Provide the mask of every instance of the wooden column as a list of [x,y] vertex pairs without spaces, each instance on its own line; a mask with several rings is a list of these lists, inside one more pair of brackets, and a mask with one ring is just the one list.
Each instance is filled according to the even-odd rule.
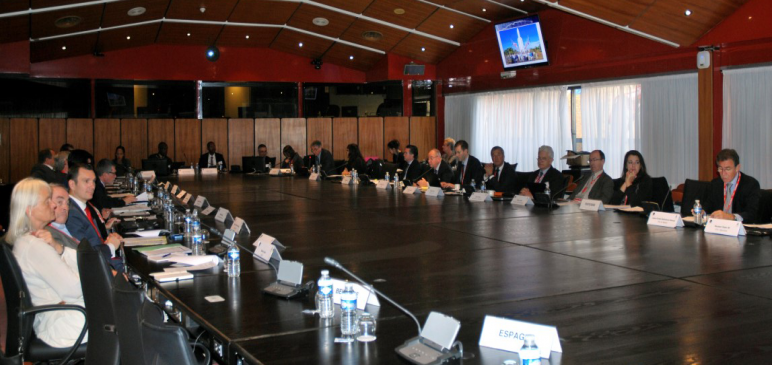
[[712,179],[714,175],[715,166],[714,159],[716,153],[713,148],[714,108],[713,102],[714,98],[713,91],[713,51],[709,51],[711,67],[698,70],[698,89],[699,127],[699,180],[708,181]]

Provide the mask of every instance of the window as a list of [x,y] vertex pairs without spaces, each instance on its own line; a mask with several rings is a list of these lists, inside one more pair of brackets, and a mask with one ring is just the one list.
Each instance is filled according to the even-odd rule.
[[401,81],[387,81],[363,84],[304,84],[304,116],[309,117],[356,117],[379,116],[403,116],[402,104],[403,100]]
[[569,87],[568,91],[571,111],[571,120],[573,148],[574,151],[582,151],[582,130],[581,107],[581,87]]
[[417,117],[428,116],[435,116],[436,114],[435,91],[436,93],[434,82],[430,80],[414,80],[411,85],[412,95],[412,115]]
[[204,118],[288,118],[297,117],[298,111],[298,95],[296,83],[202,83],[202,112]]
[[90,114],[91,89],[89,80],[81,79],[39,79],[26,77],[0,76],[0,117],[51,118],[88,118]]
[[195,81],[165,81],[97,80],[95,87],[95,100],[97,117],[102,118],[197,118]]

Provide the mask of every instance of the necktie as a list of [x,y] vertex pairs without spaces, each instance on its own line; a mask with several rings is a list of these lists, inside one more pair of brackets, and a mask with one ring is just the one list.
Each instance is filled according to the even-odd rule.
[[87,205],[85,210],[87,217],[95,231],[97,235],[104,244],[104,240],[100,232],[100,231],[94,221],[93,216],[91,210],[91,208]]
[[494,178],[498,183],[499,179],[499,172],[498,174],[499,169],[497,166],[494,170]]
[[406,167],[405,168],[403,175],[403,179],[408,177],[407,173],[408,171],[410,166],[410,162],[408,162]]
[[731,185],[727,183],[726,187],[724,203],[723,211],[727,213],[732,213],[732,204],[733,198],[728,198],[732,195],[730,195],[731,191]]
[[461,184],[465,183],[464,182],[465,172],[465,166],[463,163],[459,162],[459,166],[461,178]]
[[216,164],[215,159],[215,155],[210,154],[209,157],[209,167],[214,167]]
[[542,180],[544,175],[543,171],[540,170],[539,174],[535,182],[537,183],[541,183]]

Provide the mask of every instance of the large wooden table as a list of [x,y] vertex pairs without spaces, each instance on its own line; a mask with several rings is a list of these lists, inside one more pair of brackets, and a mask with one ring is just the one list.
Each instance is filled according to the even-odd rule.
[[[582,212],[574,205],[550,211],[539,207],[517,207],[501,202],[471,203],[459,196],[431,197],[377,190],[372,186],[345,186],[324,181],[315,182],[300,178],[239,175],[213,177],[178,178],[171,180],[195,195],[204,195],[215,207],[225,207],[248,223],[252,235],[241,234],[238,241],[248,249],[261,232],[270,234],[288,247],[282,257],[305,263],[304,281],[316,280],[321,269],[329,269],[334,277],[347,279],[343,273],[324,264],[323,257],[331,256],[414,313],[422,323],[431,310],[459,318],[462,324],[458,339],[464,343],[467,364],[500,364],[505,359],[517,359],[517,354],[477,346],[484,317],[491,315],[557,326],[564,353],[553,353],[550,362],[568,364],[609,363],[632,364],[689,363],[769,363],[772,351],[772,246],[768,238],[711,236],[693,228],[671,229],[647,226],[644,217],[613,212]],[[222,361],[273,364],[401,364],[393,349],[416,334],[416,325],[386,301],[379,307],[367,307],[378,314],[377,342],[371,343],[337,344],[332,341],[340,335],[337,318],[326,322],[300,311],[314,308],[313,295],[304,300],[287,301],[261,294],[261,289],[275,280],[275,271],[242,251],[242,277],[230,280],[219,268],[197,273],[193,281],[159,284],[160,293],[182,313],[184,323],[197,328],[203,342],[222,344]],[[130,263],[142,276],[159,268],[130,253]],[[221,295],[225,302],[208,303],[204,296]],[[224,229],[209,216],[203,223]]]

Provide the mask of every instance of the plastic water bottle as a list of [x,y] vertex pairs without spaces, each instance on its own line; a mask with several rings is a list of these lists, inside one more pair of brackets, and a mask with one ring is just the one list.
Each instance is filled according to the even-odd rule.
[[290,174],[293,175],[295,174],[294,165],[294,164],[291,160],[289,164],[290,170]]
[[203,238],[199,220],[194,210],[194,214],[191,219],[191,246],[192,254],[197,256],[201,255],[205,255],[205,251],[203,246]]
[[394,184],[395,192],[399,187],[399,177],[398,173],[395,173],[394,176]]
[[191,220],[192,216],[190,210],[191,209],[186,209],[184,217],[184,238],[186,242],[190,240],[192,231],[191,228]]
[[354,336],[358,330],[356,309],[357,307],[357,295],[353,288],[353,284],[347,282],[344,290],[341,295],[341,320],[340,322],[342,335],[347,336]]
[[227,256],[226,260],[229,262],[227,264],[228,268],[228,277],[240,277],[240,253],[238,245],[234,244],[229,248],[227,252]]
[[485,182],[482,182],[481,184],[480,191],[483,193],[485,193],[487,189]]
[[545,189],[544,193],[552,200],[551,192],[550,189],[549,182],[545,182]]
[[530,334],[525,335],[525,339],[523,345],[520,350],[519,353],[522,365],[541,365],[539,350],[536,344],[534,335]]
[[316,307],[319,312],[320,318],[332,318],[334,314],[333,305],[333,284],[328,270],[322,270],[317,284],[318,288],[316,296]]
[[390,175],[387,171],[385,174],[384,180],[385,179],[386,181],[390,181],[391,180]]
[[476,191],[476,183],[474,179],[472,179],[470,184],[473,191]]
[[700,200],[695,200],[695,202],[693,208],[694,223],[700,225],[702,225],[704,221],[705,212],[704,212],[703,208],[700,203]]

